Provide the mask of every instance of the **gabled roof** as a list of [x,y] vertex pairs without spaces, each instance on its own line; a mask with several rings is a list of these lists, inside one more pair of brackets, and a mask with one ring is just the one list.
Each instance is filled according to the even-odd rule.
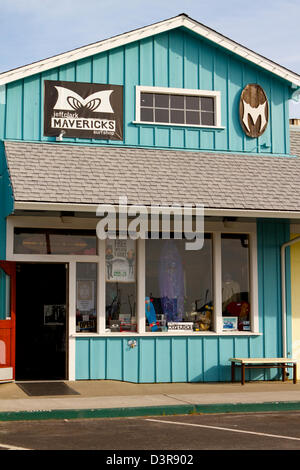
[[185,14],[181,14],[175,17],[147,26],[104,40],[85,46],[27,65],[5,72],[0,74],[0,85],[21,79],[75,61],[121,46],[161,33],[177,28],[182,27],[200,36],[250,62],[272,73],[296,86],[300,86],[300,76],[293,72],[258,54],[191,18]]
[[[120,196],[126,195],[129,204],[138,205],[204,204],[205,210],[214,211],[246,212],[250,214],[261,213],[292,213],[300,218],[300,157],[229,154],[217,154],[211,153],[139,148],[84,146],[67,144],[37,143],[6,141],[4,145],[14,195],[15,209],[52,206],[52,210],[80,210],[75,208],[80,206],[82,211],[95,209],[99,203],[118,204]],[[69,209],[53,209],[60,206],[69,207]]]

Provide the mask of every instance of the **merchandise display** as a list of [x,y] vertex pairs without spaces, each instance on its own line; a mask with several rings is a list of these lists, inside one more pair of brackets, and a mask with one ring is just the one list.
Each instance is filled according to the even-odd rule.
[[168,322],[175,321],[182,321],[184,308],[184,278],[182,260],[177,247],[173,240],[164,240],[159,262],[159,276],[160,296],[162,300],[162,308]]
[[[232,302],[227,305],[226,310],[226,315],[230,316],[235,317],[237,318],[238,326],[238,330],[243,331],[248,331],[251,329],[250,326],[250,305],[249,303],[245,301],[240,301],[242,302]],[[225,316],[222,317],[225,318]]]
[[77,263],[76,282],[76,332],[97,332],[97,286],[96,288],[97,280],[97,265],[94,263]]
[[157,331],[158,329],[159,322],[157,321],[155,309],[152,302],[149,297],[146,297],[145,304],[145,311],[147,320],[148,320],[150,331]]

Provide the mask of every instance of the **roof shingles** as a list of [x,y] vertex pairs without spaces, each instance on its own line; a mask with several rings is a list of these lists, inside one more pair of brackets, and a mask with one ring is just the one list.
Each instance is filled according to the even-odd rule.
[[229,154],[137,148],[88,146],[50,143],[34,143],[6,141],[5,148],[14,194],[15,201],[30,202],[98,204],[103,203],[119,203],[119,196],[127,196],[129,204],[204,204],[205,208],[293,211],[300,211],[300,191],[298,182],[300,181],[300,132],[297,132],[296,139],[292,139],[291,152],[298,157]]

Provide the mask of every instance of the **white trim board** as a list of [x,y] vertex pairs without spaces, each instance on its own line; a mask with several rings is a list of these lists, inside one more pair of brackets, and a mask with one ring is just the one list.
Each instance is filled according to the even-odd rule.
[[0,74],[0,85],[12,82],[75,61],[118,47],[158,34],[180,27],[184,27],[215,44],[264,69],[291,83],[297,87],[300,87],[300,76],[293,72],[254,52],[193,19],[184,14],[181,14],[175,17],[147,26],[104,40],[85,46],[27,65]]
[[[271,218],[277,218],[300,219],[300,211],[261,210],[251,209],[235,209],[213,208],[204,208],[204,216],[224,216],[222,217],[230,216],[236,217]],[[92,211],[95,215],[99,204],[83,204],[47,202],[40,202],[14,201],[14,210],[45,211],[74,211],[91,213]],[[119,204],[115,204],[116,211]]]

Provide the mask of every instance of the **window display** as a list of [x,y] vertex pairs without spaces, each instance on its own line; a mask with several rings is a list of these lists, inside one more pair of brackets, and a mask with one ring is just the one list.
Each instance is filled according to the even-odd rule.
[[128,239],[124,240],[116,239],[118,240],[107,240],[105,253],[106,263],[106,326],[107,332],[124,332],[128,331],[137,332],[136,303],[136,241]]
[[97,267],[98,267],[97,263],[77,263],[76,266],[76,332],[97,332]]
[[146,240],[146,298],[145,303],[146,331],[203,331],[213,329],[213,300],[212,277],[212,238],[210,234],[205,234],[204,246],[201,250],[191,251],[185,250],[185,239],[172,239],[168,240],[156,239]]
[[[14,253],[27,254],[74,254],[79,256],[70,260],[76,265],[76,333],[142,333],[164,333],[172,335],[177,333],[234,332],[252,332],[256,325],[256,318],[250,307],[250,234],[225,233],[220,231],[214,238],[213,233],[205,233],[203,248],[198,250],[186,250],[186,239],[172,236],[168,238],[161,233],[158,239],[150,238],[140,241],[129,239],[108,239],[99,245],[100,253],[97,254],[97,239],[95,230],[76,230],[41,228],[14,228]],[[2,297],[0,304],[0,319],[6,318],[6,313],[9,309],[9,296],[5,295],[10,286],[0,271],[0,293]],[[60,323],[60,305],[47,305],[45,309],[45,324]],[[214,253],[221,253],[221,262],[213,263],[213,239],[215,244]],[[216,306],[213,289],[214,285],[219,287]],[[82,259],[82,254],[94,256]],[[141,253],[138,272],[137,259]],[[100,291],[103,299],[97,299]],[[98,272],[102,274],[98,280]],[[101,307],[98,313],[98,303]],[[138,294],[140,300],[137,304]]]
[[221,242],[222,256],[222,302],[223,330],[232,330],[251,331],[250,316],[250,305],[249,301],[250,297],[249,280],[249,240],[248,235],[232,234],[222,234]]

